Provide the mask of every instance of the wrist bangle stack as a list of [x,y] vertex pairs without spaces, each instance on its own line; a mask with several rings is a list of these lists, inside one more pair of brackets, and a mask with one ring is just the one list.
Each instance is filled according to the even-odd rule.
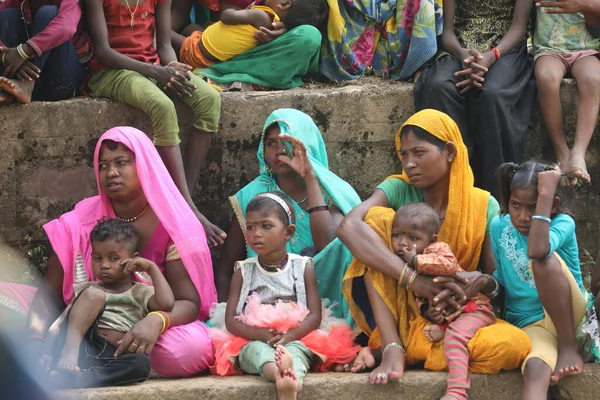
[[28,60],[29,58],[29,57],[25,51],[24,52],[23,45],[21,44],[17,46],[16,49],[20,57],[24,60]]
[[306,211],[310,214],[314,213],[312,212],[325,211],[329,209],[327,205],[319,205],[321,206],[317,206],[310,208],[309,207]]
[[406,263],[402,271],[398,280],[398,285],[399,285],[406,289],[409,289],[415,281],[418,274],[411,268]]
[[169,329],[170,325],[170,320],[169,315],[162,311],[154,311],[147,314],[149,315],[153,315],[151,314],[157,315],[161,318],[163,325],[162,330],[161,328],[160,334],[161,334],[168,329]]
[[550,223],[552,222],[551,218],[545,216],[539,215],[533,215],[532,218],[532,220],[539,220],[544,221]]

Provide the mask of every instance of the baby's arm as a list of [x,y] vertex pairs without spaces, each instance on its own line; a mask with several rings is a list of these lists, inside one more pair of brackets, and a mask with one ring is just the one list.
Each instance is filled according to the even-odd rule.
[[437,242],[426,248],[424,253],[415,257],[414,259],[413,266],[419,274],[422,274],[432,276],[452,276],[459,272],[464,272],[458,264],[457,260],[450,248],[445,242]]
[[42,353],[41,362],[44,368],[49,368],[52,360],[53,349],[55,341],[60,331],[60,327],[63,323],[67,317],[70,310],[76,298],[75,296],[71,302],[54,322],[50,326],[44,338],[42,349]]
[[234,273],[231,280],[228,300],[227,301],[225,320],[227,330],[233,335],[244,338],[251,341],[260,341],[271,344],[270,342],[275,336],[272,330],[265,328],[257,328],[246,324],[236,319],[236,308],[239,301],[243,281],[241,269],[237,269]]
[[136,257],[132,259],[124,260],[121,264],[124,268],[124,273],[140,272],[145,271],[150,275],[154,288],[154,293],[148,301],[148,308],[150,311],[159,310],[168,312],[172,310],[175,302],[174,295],[170,286],[166,279],[158,267],[153,261],[140,257]]
[[272,22],[272,17],[266,12],[261,10],[245,9],[243,10],[227,9],[222,11],[220,19],[224,24],[231,25],[241,25],[248,24],[254,26],[257,30],[262,27],[271,28]]
[[309,313],[299,326],[288,331],[287,333],[283,334],[281,338],[275,345],[285,345],[290,342],[301,339],[313,331],[319,328],[321,322],[322,310],[321,306],[322,306],[317,284],[317,280],[312,259],[305,266],[304,276],[305,286]]

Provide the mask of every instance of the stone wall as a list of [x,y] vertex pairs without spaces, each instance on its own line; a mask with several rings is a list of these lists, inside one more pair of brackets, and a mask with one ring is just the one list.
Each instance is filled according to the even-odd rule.
[[[264,121],[272,110],[283,107],[295,107],[311,115],[321,129],[327,145],[331,169],[351,183],[364,199],[389,174],[400,171],[400,164],[395,154],[393,133],[413,113],[412,84],[381,81],[381,84],[365,84],[271,92],[222,93],[223,105],[220,130],[214,139],[207,163],[194,197],[200,209],[224,228],[229,226],[229,209],[226,198],[257,175],[257,165],[255,155]],[[127,106],[101,100],[76,99],[57,103],[38,103],[0,107],[0,169],[6,171],[0,178],[0,233],[8,242],[18,242],[29,232],[36,238],[43,238],[42,224],[68,210],[80,199],[94,194],[96,190],[92,165],[92,156],[97,139],[106,129],[118,125],[132,125],[150,133],[149,120],[142,113]],[[600,189],[599,142],[594,136],[588,156],[588,166],[595,185],[568,191],[568,200],[577,216],[580,245],[594,256],[600,247],[598,236]],[[527,157],[551,161],[554,155],[537,113],[535,113],[525,145]],[[568,133],[572,136],[574,132],[577,100],[575,84],[567,81],[563,86],[563,99]],[[178,106],[183,133],[189,128],[191,119],[188,111]]]

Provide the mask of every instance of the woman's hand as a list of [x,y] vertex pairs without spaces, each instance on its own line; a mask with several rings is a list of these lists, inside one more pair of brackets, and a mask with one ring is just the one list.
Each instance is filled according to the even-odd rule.
[[270,42],[288,32],[287,28],[285,26],[282,22],[272,22],[272,29],[268,29],[264,27],[260,27],[260,31],[255,33],[254,37],[259,45],[266,44]]
[[0,47],[0,61],[4,68],[4,77],[13,77],[21,67],[27,60],[23,59],[19,54],[16,48]]
[[33,63],[27,60],[21,66],[16,73],[16,77],[22,81],[32,81],[38,79],[41,72]]
[[281,139],[291,143],[293,148],[292,157],[291,159],[285,156],[279,156],[279,160],[290,166],[295,171],[303,178],[306,178],[314,174],[314,170],[310,161],[307,156],[306,148],[302,141],[287,134],[280,134]]
[[154,315],[148,315],[137,323],[130,331],[125,334],[123,338],[119,341],[119,345],[114,355],[116,357],[124,353],[129,353],[150,354],[160,334],[163,324],[162,320],[158,315],[152,314]]
[[156,66],[152,77],[162,86],[165,91],[171,90],[181,97],[181,96],[192,97],[192,93],[196,86],[190,80],[189,72],[181,71],[173,67],[163,66]]
[[[434,283],[443,284],[446,289],[441,292],[434,298],[433,303],[437,309],[449,313],[456,311],[469,300],[474,297],[477,293],[481,292],[488,282],[483,274],[477,271],[472,272],[459,272],[453,277],[442,276],[434,278]],[[458,287],[459,292],[456,291]]]
[[456,279],[449,277],[438,277],[434,278],[422,275],[418,275],[410,289],[416,296],[427,298],[431,304],[435,305],[438,311],[457,309],[461,306],[461,301],[466,301],[467,298],[463,290],[458,284],[459,282],[464,284],[468,283],[466,281],[460,282],[463,279],[457,275]]

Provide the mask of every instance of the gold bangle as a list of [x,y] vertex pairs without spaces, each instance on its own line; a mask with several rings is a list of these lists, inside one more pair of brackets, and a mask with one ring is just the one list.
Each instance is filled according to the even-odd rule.
[[6,52],[4,53],[3,54],[1,59],[3,65],[5,62],[5,58],[6,60],[7,53]]
[[151,312],[147,315],[153,315],[151,314],[157,315],[160,317],[163,323],[163,326],[160,332],[161,334],[165,331],[167,326],[165,317],[159,312],[155,311]]
[[24,52],[23,45],[21,44],[16,47],[18,53],[23,60],[28,60],[29,58],[29,57],[25,51]]
[[405,263],[403,270],[401,272],[400,276],[398,280],[398,284],[402,286],[403,279],[406,272],[408,268],[408,265]]
[[410,289],[411,285],[412,286],[418,275],[416,271],[413,271],[413,275],[410,278],[407,284],[406,289]]

